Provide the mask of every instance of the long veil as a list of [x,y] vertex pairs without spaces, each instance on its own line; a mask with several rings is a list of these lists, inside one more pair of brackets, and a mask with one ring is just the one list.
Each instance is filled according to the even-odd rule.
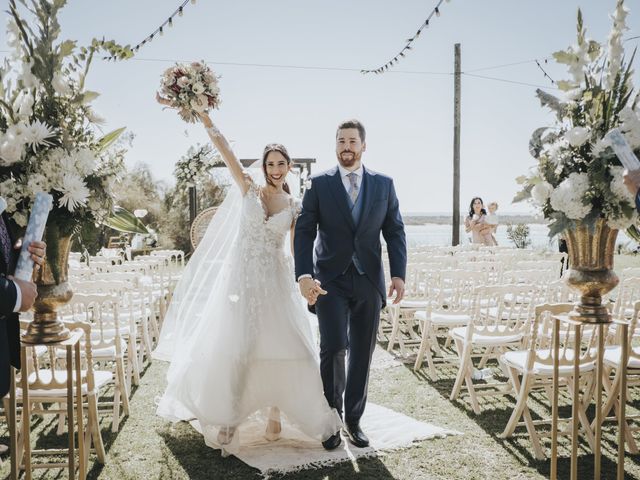
[[[173,294],[171,302],[164,319],[158,344],[153,353],[153,358],[170,361],[178,344],[181,349],[190,344],[199,330],[199,322],[204,321],[203,311],[212,292],[219,287],[220,275],[223,265],[233,256],[239,227],[243,197],[237,185],[231,185],[227,191],[226,197],[215,213],[203,237],[185,268]],[[248,172],[254,180],[258,177],[257,172]]]

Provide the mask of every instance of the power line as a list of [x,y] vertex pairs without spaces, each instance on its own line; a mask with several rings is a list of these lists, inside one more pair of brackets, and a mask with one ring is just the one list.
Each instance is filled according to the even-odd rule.
[[470,77],[479,78],[487,80],[495,81],[525,86],[540,88],[549,88],[559,90],[559,87],[553,87],[545,86],[523,82],[506,79],[486,76],[471,73],[463,72],[460,74]]

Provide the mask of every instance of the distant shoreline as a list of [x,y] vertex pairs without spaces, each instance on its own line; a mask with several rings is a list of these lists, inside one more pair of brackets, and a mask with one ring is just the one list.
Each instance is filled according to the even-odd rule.
[[[451,215],[403,215],[403,220],[406,225],[424,225],[428,224],[451,225]],[[505,225],[510,223],[515,224],[545,224],[544,219],[539,218],[529,215],[498,215],[500,224]],[[461,215],[459,223],[464,224],[464,215]]]

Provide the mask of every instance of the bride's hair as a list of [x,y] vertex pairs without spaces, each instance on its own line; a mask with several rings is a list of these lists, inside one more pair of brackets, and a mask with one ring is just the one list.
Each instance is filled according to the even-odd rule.
[[[269,143],[265,148],[263,154],[262,163],[262,167],[266,182],[274,187],[267,174],[266,164],[268,155],[271,152],[276,151],[282,154],[285,157],[288,167],[291,163],[291,159],[289,154],[286,148],[282,144],[274,143]],[[286,193],[291,194],[290,189],[287,182],[283,183],[283,189]]]

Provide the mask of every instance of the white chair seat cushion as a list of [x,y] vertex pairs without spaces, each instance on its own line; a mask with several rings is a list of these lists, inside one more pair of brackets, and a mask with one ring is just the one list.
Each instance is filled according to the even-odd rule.
[[[66,398],[67,392],[66,386],[65,388],[45,389],[29,389],[29,394],[30,398],[37,397],[41,398],[48,397],[62,397]],[[94,370],[94,375],[95,391],[99,392],[102,387],[110,383],[114,377],[112,371]],[[51,370],[47,369],[38,371],[41,382],[47,383],[50,382],[52,377]],[[66,382],[67,371],[57,370],[55,376],[56,380],[60,382]],[[88,386],[86,382],[83,382],[81,387],[82,395],[87,395],[88,391]],[[36,373],[32,372],[29,376],[29,382],[36,381]],[[16,397],[22,397],[22,389],[17,387],[16,392]],[[82,372],[83,377],[87,374],[84,369]]]
[[[484,346],[498,346],[511,343],[515,343],[521,341],[523,337],[523,333],[508,332],[504,326],[499,326],[497,327],[488,327],[480,332],[474,332],[472,335],[471,343]],[[467,327],[458,327],[451,330],[452,336],[462,340],[466,338]]]
[[[101,348],[92,348],[92,358],[95,360],[116,359],[116,345],[112,345],[107,347]],[[66,352],[61,349],[56,350],[56,358],[66,358]],[[127,343],[125,340],[121,340],[121,353],[124,354],[127,348]],[[86,354],[84,349],[81,349],[81,357],[84,358]]]
[[[501,358],[509,367],[514,367],[520,371],[524,372],[526,368],[527,358],[529,351],[510,351],[503,354]],[[531,372],[537,375],[546,376],[553,376],[553,366],[538,362],[534,362]],[[574,368],[572,364],[570,365],[559,365],[559,376],[569,376],[573,375]],[[595,369],[595,362],[589,362],[581,365],[579,370],[583,373],[591,371]],[[544,358],[550,356],[550,349],[537,350],[537,355]],[[572,361],[573,357],[573,351],[566,351],[566,358]]]
[[428,306],[429,302],[428,300],[402,300],[400,303],[400,308],[415,309],[421,308],[425,308]]
[[[91,332],[91,338],[93,341],[97,341],[101,339],[107,340],[114,338],[116,334],[115,328],[106,328],[101,331],[98,328],[94,327]],[[119,327],[120,336],[125,338],[130,335],[130,327],[127,325]]]
[[[435,312],[431,314],[431,323],[437,325],[467,325],[471,320],[471,316],[466,314],[451,314],[443,312]],[[422,321],[426,321],[427,317],[426,311],[419,311],[415,313],[415,318]]]
[[[617,366],[620,364],[621,356],[621,346],[610,346],[605,348],[604,356],[604,360],[605,364],[612,366]],[[630,357],[628,363],[628,368],[635,369],[640,369],[640,358]],[[638,347],[633,347],[633,351],[636,355],[640,355],[640,347],[636,346]]]

